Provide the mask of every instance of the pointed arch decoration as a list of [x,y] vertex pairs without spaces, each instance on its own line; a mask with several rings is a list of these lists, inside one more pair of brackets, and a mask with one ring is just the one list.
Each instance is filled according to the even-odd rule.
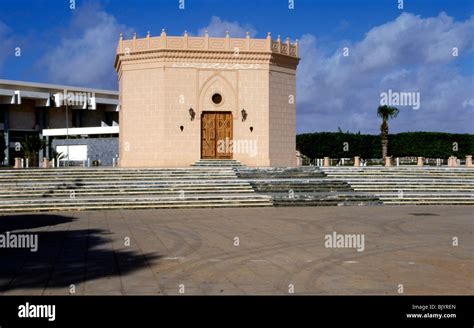
[[[218,72],[216,72],[205,81],[199,91],[199,106],[197,112],[197,116],[199,119],[204,111],[231,111],[234,119],[238,117],[237,98],[237,92],[228,80]],[[222,97],[222,104],[217,105],[213,105],[211,98],[214,93],[219,93]]]

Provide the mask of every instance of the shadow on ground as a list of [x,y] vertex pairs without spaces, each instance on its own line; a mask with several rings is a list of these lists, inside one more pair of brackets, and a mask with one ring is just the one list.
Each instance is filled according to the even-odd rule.
[[161,255],[155,253],[147,254],[141,254],[127,249],[124,245],[122,237],[119,238],[120,242],[112,244],[112,239],[106,236],[112,233],[101,229],[88,229],[68,230],[69,223],[76,219],[68,216],[44,214],[24,215],[0,216],[0,236],[4,241],[8,232],[13,235],[37,234],[38,248],[36,252],[32,252],[30,248],[18,248],[6,247],[0,244],[0,292],[18,289],[41,288],[68,288],[72,284],[77,284],[96,279],[117,276],[123,276],[147,266],[149,262],[161,258]]
[[72,183],[70,182],[66,182],[60,183],[51,188],[42,194],[42,197],[54,197],[55,195],[55,191],[63,191],[65,190],[70,192],[73,191],[78,191],[83,187],[87,185],[81,181],[84,181],[81,179],[75,179]]

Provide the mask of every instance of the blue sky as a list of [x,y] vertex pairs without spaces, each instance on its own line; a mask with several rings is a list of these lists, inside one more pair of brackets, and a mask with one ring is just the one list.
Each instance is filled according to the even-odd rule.
[[[119,32],[144,36],[148,30],[156,36],[164,27],[170,35],[181,35],[185,30],[197,35],[207,28],[211,35],[219,36],[229,29],[231,36],[240,36],[249,30],[254,37],[265,37],[267,32],[300,40],[302,59],[298,70],[297,85],[297,132],[348,130],[354,132],[377,133],[380,124],[374,112],[380,101],[380,93],[389,90],[403,92],[420,92],[421,108],[416,110],[402,105],[400,115],[391,125],[391,132],[418,131],[474,132],[474,0],[405,0],[403,10],[398,9],[398,0],[294,0],[295,10],[288,9],[288,0],[226,0],[185,0],[185,10],[179,10],[179,0],[97,1],[75,1],[76,9],[70,10],[70,0],[1,0],[0,5],[0,78],[19,80],[56,83],[112,89],[118,88],[113,67],[113,59]],[[346,58],[341,55],[343,47],[349,47],[350,55]],[[459,57],[452,56],[452,47],[459,48]],[[16,47],[21,48],[21,56],[15,56]]]

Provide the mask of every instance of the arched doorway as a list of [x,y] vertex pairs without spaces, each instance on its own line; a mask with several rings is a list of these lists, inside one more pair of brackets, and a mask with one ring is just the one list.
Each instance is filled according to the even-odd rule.
[[201,159],[232,159],[233,117],[231,112],[204,111],[201,116]]

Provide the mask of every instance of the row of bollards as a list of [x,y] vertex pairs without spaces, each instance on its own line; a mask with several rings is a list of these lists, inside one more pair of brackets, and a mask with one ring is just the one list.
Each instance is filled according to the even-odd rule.
[[[17,157],[14,161],[14,168],[17,169],[29,168],[29,159],[27,158],[23,158]],[[59,167],[59,161],[57,164],[55,159],[54,158],[50,160],[47,158],[43,158],[42,164],[41,167],[44,168],[55,168]],[[87,157],[87,160],[83,160],[83,167],[91,167],[91,159]],[[114,157],[112,161],[112,165],[113,167],[117,167],[119,162],[119,158],[118,157]],[[96,165],[100,165],[100,161],[96,161],[99,163],[93,163],[96,167]]]
[[[325,157],[321,160],[316,158],[316,166],[320,166],[327,167],[331,166],[330,161],[330,157]],[[459,166],[457,156],[450,156],[448,159],[448,167],[455,167]],[[466,162],[465,167],[473,167],[472,155],[466,155]],[[392,166],[392,156],[387,156],[389,157],[385,157],[384,166],[388,167]],[[354,156],[354,166],[357,167],[361,166],[361,160],[359,156]],[[417,157],[417,166],[424,166],[424,157]],[[437,167],[442,165],[441,159],[437,159]],[[399,158],[396,158],[396,166],[400,166]],[[344,164],[344,162],[341,163]]]
[[[14,168],[17,169],[25,168],[29,168],[29,159],[27,158],[20,158],[16,157],[14,161]],[[43,168],[47,168],[51,167],[53,168],[57,167],[56,162],[55,164],[55,159],[50,160],[46,158],[43,158],[43,162],[42,166]]]

